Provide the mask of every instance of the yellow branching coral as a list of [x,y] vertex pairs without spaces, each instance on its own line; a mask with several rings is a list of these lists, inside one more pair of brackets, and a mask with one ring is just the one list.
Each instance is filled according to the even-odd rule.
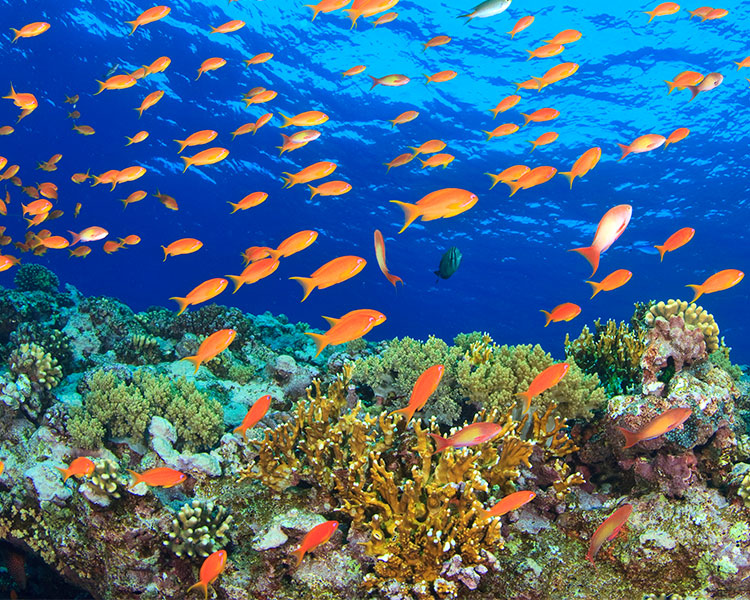
[[559,459],[553,463],[553,469],[557,472],[559,479],[552,484],[555,491],[556,500],[563,501],[573,485],[579,485],[586,482],[582,474],[578,472],[570,473],[570,466]]
[[475,365],[483,364],[489,361],[492,357],[493,351],[497,347],[489,334],[485,333],[482,336],[481,340],[471,343],[468,350],[464,353],[464,359],[470,361]]
[[679,300],[670,299],[666,302],[659,302],[650,307],[645,316],[646,323],[650,326],[660,317],[668,320],[673,316],[681,316],[688,328],[693,329],[698,328],[703,332],[707,353],[715,352],[719,347],[719,328],[712,315],[699,305]]

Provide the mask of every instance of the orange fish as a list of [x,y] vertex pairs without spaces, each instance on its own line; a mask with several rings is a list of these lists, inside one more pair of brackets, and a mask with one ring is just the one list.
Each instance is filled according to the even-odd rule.
[[32,202],[27,205],[22,204],[22,214],[25,215],[29,214],[33,216],[49,212],[52,207],[52,203],[45,199],[40,199]]
[[89,476],[94,472],[95,466],[94,462],[89,457],[78,457],[72,461],[68,467],[64,469],[57,467],[57,468],[64,476],[64,483],[72,476],[80,479],[84,477]]
[[379,85],[390,87],[396,87],[405,85],[410,82],[410,78],[400,74],[392,74],[380,78],[376,78],[372,76],[370,76],[373,82],[370,91],[374,88]]
[[279,113],[285,123],[279,127],[284,128],[290,126],[310,127],[319,125],[328,121],[329,117],[325,113],[318,111],[308,111],[299,114],[291,118]]
[[618,144],[623,153],[618,162],[622,160],[631,153],[642,153],[651,151],[663,145],[666,141],[666,137],[656,134],[646,134],[635,139],[630,145]]
[[706,279],[703,284],[698,285],[692,284],[685,286],[693,289],[695,295],[691,302],[695,302],[701,295],[725,290],[737,285],[744,277],[744,272],[734,269],[727,269],[718,272]]
[[380,17],[375,21],[373,23],[373,29],[379,25],[386,24],[391,22],[395,20],[398,16],[398,12],[388,12]]
[[239,20],[231,20],[217,27],[211,27],[211,33],[219,33],[226,34],[238,31],[246,25],[245,21]]
[[154,74],[165,71],[171,63],[171,58],[163,56],[153,61],[150,66],[143,65],[146,71],[146,75]]
[[19,122],[34,111],[38,106],[38,101],[34,95],[30,93],[16,93],[11,82],[11,88],[8,95],[1,97],[4,99],[11,99],[17,107],[23,109],[17,120]]
[[135,110],[139,111],[139,118],[141,118],[144,111],[153,106],[160,101],[163,97],[165,92],[162,90],[158,90],[153,92],[146,96],[139,107],[134,109]]
[[72,257],[72,256],[84,258],[91,252],[91,248],[87,246],[80,246],[74,249],[69,249],[69,256]]
[[76,203],[74,210],[74,218],[77,218],[80,212],[82,205],[80,202],[78,203]]
[[194,146],[207,144],[214,140],[218,135],[217,131],[209,130],[202,130],[194,133],[184,140],[172,140],[180,144],[180,149],[177,154],[179,154],[188,146]]
[[186,172],[189,167],[194,165],[198,166],[202,166],[215,164],[225,159],[229,154],[229,150],[219,147],[214,147],[202,151],[191,157],[182,156],[181,157],[185,164],[183,173]]
[[624,448],[629,448],[642,441],[654,439],[663,435],[682,425],[692,415],[692,410],[688,408],[678,407],[669,409],[655,417],[646,424],[637,432],[633,432],[627,429],[620,427],[616,428],[625,436],[625,443]]
[[689,86],[699,85],[703,81],[704,77],[702,74],[692,71],[683,71],[675,77],[674,81],[664,80],[664,82],[668,85],[669,89],[668,94],[671,94],[674,89],[681,90],[685,89]]
[[738,70],[739,70],[744,67],[750,67],[750,56],[748,56],[740,62],[736,62],[734,63],[738,65]]
[[343,8],[348,5],[351,0],[320,0],[317,5],[308,4],[304,5],[313,11],[312,21],[314,21],[319,13],[329,13]]
[[168,256],[175,256],[194,253],[202,248],[203,244],[201,241],[193,238],[183,238],[175,241],[166,246],[161,246],[164,252],[164,263]]
[[591,265],[593,269],[592,276],[596,273],[600,259],[600,255],[606,251],[620,236],[624,231],[629,223],[632,215],[632,206],[624,204],[616,206],[606,212],[600,221],[597,228],[592,245],[588,247],[573,249],[569,251],[579,252]]
[[490,176],[493,181],[490,191],[498,182],[506,183],[518,180],[519,179],[530,171],[529,167],[525,165],[515,165],[507,168],[497,175],[489,173],[484,173],[489,176]]
[[644,11],[644,14],[648,14],[650,17],[648,23],[650,23],[655,17],[660,16],[666,16],[671,15],[677,13],[680,9],[679,3],[671,2],[665,2],[660,4],[651,11]]
[[147,68],[146,66],[143,66],[130,73],[131,76],[137,80],[141,79],[148,75]]
[[535,58],[546,58],[556,56],[563,52],[565,48],[564,45],[555,43],[549,43],[532,50],[527,50],[529,56],[528,60]]
[[414,120],[419,116],[419,112],[413,110],[404,112],[394,119],[389,121],[392,123],[392,128],[399,124],[404,124]]
[[557,306],[551,311],[540,310],[545,314],[546,318],[545,328],[551,322],[570,321],[581,313],[581,307],[573,303],[564,303]]
[[429,48],[444,45],[450,43],[452,40],[451,36],[442,35],[434,37],[424,44],[423,53]]
[[515,34],[519,33],[529,27],[535,20],[534,16],[525,16],[518,20],[514,26],[511,31],[507,32],[513,40]]
[[361,73],[366,69],[366,65],[357,65],[353,67],[342,73],[342,77],[349,77],[357,75]]
[[270,90],[266,90],[243,100],[247,107],[252,104],[261,104],[269,101],[274,99],[278,95],[276,91]]
[[194,373],[197,373],[201,364],[210,361],[229,347],[236,337],[236,331],[232,329],[222,329],[210,335],[201,343],[196,355],[185,357],[180,360],[186,360],[192,363],[195,367]]
[[143,200],[148,194],[144,191],[140,190],[130,194],[127,198],[120,200],[123,204],[123,210],[131,203],[137,202]]
[[93,127],[85,125],[73,125],[72,129],[85,136],[89,136],[95,134],[95,130]]
[[625,504],[619,508],[598,527],[591,539],[589,548],[585,558],[594,564],[594,558],[605,541],[610,541],[615,538],[631,514],[633,506],[629,504]]
[[137,133],[132,137],[125,136],[127,140],[129,140],[126,146],[143,142],[143,141],[149,137],[149,133],[144,130]]
[[267,394],[256,400],[243,419],[242,423],[238,427],[233,430],[233,433],[240,433],[245,441],[247,439],[246,434],[248,429],[253,427],[265,416],[269,409],[272,401],[271,395]]
[[327,542],[336,530],[339,524],[337,521],[327,521],[316,526],[306,534],[297,550],[292,553],[296,558],[296,565],[298,567],[306,553]]
[[132,234],[118,240],[124,245],[136,245],[140,243],[141,239],[138,235]]
[[317,195],[326,196],[339,196],[348,193],[353,188],[349,183],[342,181],[330,181],[320,185],[320,186],[315,187],[310,184],[307,185],[311,192],[311,199]]
[[75,95],[71,97],[66,96],[66,100],[63,102],[67,103],[72,104],[75,106],[79,100],[80,99],[79,95]]
[[310,277],[292,277],[288,278],[299,282],[303,289],[302,303],[314,289],[324,289],[343,282],[357,275],[366,266],[366,259],[355,256],[343,256],[331,260],[320,267],[312,273]]
[[449,448],[456,448],[471,447],[489,441],[501,432],[503,426],[499,423],[487,422],[477,422],[466,426],[447,438],[433,433],[429,434],[434,440],[436,444],[435,454],[443,451]]
[[682,127],[675,130],[667,139],[664,145],[665,149],[670,143],[675,143],[680,141],[686,138],[690,133],[690,129]]
[[531,170],[522,176],[516,181],[504,182],[509,186],[511,190],[510,196],[513,196],[519,189],[528,189],[547,182],[553,178],[557,172],[556,168],[549,166],[541,166]]
[[199,576],[199,581],[188,588],[186,593],[196,588],[204,590],[204,600],[207,600],[208,590],[208,586],[212,584],[225,569],[227,558],[227,550],[219,550],[210,554],[204,561],[201,566]]
[[493,114],[493,121],[496,117],[499,112],[504,112],[508,110],[517,104],[521,99],[521,97],[517,95],[512,95],[505,98],[501,101],[498,104],[495,108],[490,110]]
[[227,275],[227,278],[232,280],[235,287],[232,294],[237,292],[243,285],[255,283],[260,280],[274,273],[279,265],[278,257],[269,257],[250,263],[239,276]]
[[305,335],[312,337],[317,349],[316,357],[329,345],[337,345],[349,342],[360,338],[367,334],[372,328],[383,323],[386,319],[385,315],[377,311],[369,309],[360,309],[348,313],[338,319],[323,317],[329,322],[330,328],[324,335],[305,331]]
[[9,126],[4,126],[0,127],[0,135],[4,136],[12,134],[15,131],[13,127]]
[[274,54],[269,52],[265,52],[256,55],[248,60],[244,60],[245,66],[248,67],[252,65],[265,63],[273,58]]
[[228,63],[225,59],[218,57],[213,57],[203,61],[198,71],[198,75],[196,78],[196,82],[203,73],[216,70],[226,65]]
[[176,301],[180,308],[178,315],[185,311],[188,306],[200,304],[213,298],[222,293],[228,284],[228,280],[221,278],[213,278],[202,283],[189,292],[186,297],[171,297],[170,299]]
[[406,423],[408,424],[416,411],[421,410],[425,405],[430,396],[435,392],[440,382],[444,372],[444,365],[439,364],[428,368],[419,376],[414,385],[408,405],[404,408],[393,411],[391,414],[402,413],[406,418]]
[[253,192],[245,197],[237,203],[228,202],[233,208],[231,214],[233,214],[239,210],[245,210],[259,205],[265,201],[268,197],[268,194],[263,192]]
[[708,20],[713,20],[725,17],[729,14],[729,11],[725,9],[713,9],[702,17],[701,22]]
[[124,246],[121,242],[111,241],[104,242],[103,247],[104,253],[111,254],[117,251]]
[[315,242],[318,236],[318,232],[311,230],[302,230],[290,236],[280,243],[275,252],[281,257],[288,257],[309,247]]
[[521,113],[525,120],[523,127],[527,126],[531,122],[542,122],[552,120],[558,118],[560,114],[558,110],[551,108],[542,108],[530,114]]
[[254,132],[255,128],[255,123],[254,122],[250,123],[247,123],[239,127],[239,128],[232,132],[232,140],[234,140],[236,136],[240,135],[244,135],[251,132]]
[[130,489],[142,482],[151,487],[160,487],[169,488],[177,485],[185,481],[187,476],[181,472],[168,467],[156,467],[148,470],[140,474],[129,469],[125,469],[135,478],[132,483],[127,488]]
[[578,158],[569,172],[560,172],[559,174],[568,178],[570,185],[570,189],[572,189],[573,182],[576,177],[582,177],[597,165],[601,157],[601,148],[595,147],[588,150]]
[[445,169],[454,159],[455,161],[455,156],[447,153],[439,153],[433,155],[425,161],[419,159],[422,164],[422,169],[428,167],[432,167],[432,168],[441,166]]
[[522,392],[515,394],[524,400],[524,413],[528,412],[530,407],[531,401],[534,397],[548,390],[558,384],[565,376],[569,368],[569,364],[563,362],[554,364],[545,369],[534,378],[526,392]]
[[474,206],[478,200],[477,196],[469,191],[457,188],[445,188],[426,195],[414,204],[394,200],[390,201],[400,206],[404,212],[405,222],[399,233],[401,233],[417,219],[421,217],[421,221],[429,221],[444,218],[449,218],[465,212]]
[[537,148],[537,146],[550,144],[557,140],[559,136],[559,134],[555,132],[548,132],[541,135],[535,140],[528,140],[533,145],[530,153]]
[[614,271],[603,279],[601,282],[587,281],[592,287],[593,293],[591,297],[592,298],[602,291],[611,291],[622,286],[630,280],[632,276],[632,272],[624,269],[619,269]]
[[515,124],[511,123],[507,123],[496,127],[492,132],[488,131],[482,130],[487,136],[487,141],[495,137],[502,137],[513,134],[519,130],[519,126]]
[[410,153],[405,153],[398,156],[388,163],[382,163],[389,168],[387,168],[387,174],[391,168],[405,165],[412,160],[418,155]]
[[400,282],[404,284],[403,280],[399,277],[391,274],[386,265],[386,259],[384,241],[382,234],[379,230],[375,230],[374,235],[374,239],[376,258],[381,271],[386,277],[391,284],[395,287],[397,287],[396,283]]
[[258,118],[255,123],[255,126],[252,132],[254,136],[259,129],[270,121],[273,117],[273,113],[266,113]]
[[446,143],[440,140],[430,140],[425,142],[418,147],[408,147],[414,151],[415,155],[424,154],[430,154],[434,153],[439,152],[446,148]]
[[438,83],[450,81],[456,77],[458,73],[452,70],[445,70],[436,73],[432,75],[423,74],[426,78],[425,84],[429,84],[431,82],[436,82]]
[[45,32],[50,28],[50,24],[46,22],[33,22],[22,27],[20,30],[11,28],[15,35],[12,41],[13,44],[20,38],[26,38],[35,37]]
[[20,259],[9,255],[0,255],[0,272],[3,272],[20,263]]
[[243,259],[243,264],[246,265],[256,262],[265,258],[271,257],[277,259],[281,256],[279,253],[266,246],[251,246],[242,253]]
[[276,147],[281,150],[280,155],[288,151],[292,151],[305,146],[307,144],[319,138],[322,133],[316,130],[304,130],[294,134],[291,136],[286,136],[285,134],[281,134],[283,139],[283,145]]
[[334,162],[320,161],[309,166],[294,174],[283,172],[284,188],[289,188],[301,183],[305,183],[326,177],[334,172],[337,166]]
[[673,251],[685,245],[693,238],[695,231],[693,228],[686,227],[679,230],[673,234],[665,241],[663,245],[656,245],[655,248],[659,251],[660,257],[660,262],[662,262],[665,253]]
[[504,497],[491,508],[488,510],[478,510],[478,518],[485,519],[502,516],[510,512],[518,509],[535,498],[536,494],[531,491],[519,491],[510,494]]
[[351,28],[357,27],[357,21],[360,16],[369,17],[388,10],[397,4],[400,0],[363,0],[362,2],[354,1],[352,8],[342,11],[347,13],[352,22]]
[[723,81],[723,74],[713,72],[706,75],[704,79],[697,85],[689,85],[684,86],[691,91],[692,95],[689,102],[691,102],[699,93],[712,90],[719,86]]
[[132,35],[139,26],[151,23],[166,17],[170,13],[171,9],[166,6],[157,6],[150,8],[142,13],[133,21],[125,21],[133,28],[129,35]]
[[67,231],[73,236],[73,240],[70,246],[74,245],[80,241],[88,242],[101,240],[108,235],[108,231],[101,227],[97,226],[93,226],[84,229],[78,234],[71,231]]
[[545,42],[550,43],[567,44],[575,42],[581,39],[582,35],[581,32],[574,29],[568,29],[560,32],[553,38],[548,40],[544,40]]
[[99,90],[93,95],[97,95],[106,90],[120,90],[129,88],[135,85],[137,81],[135,78],[127,74],[122,74],[113,76],[103,82],[98,80],[96,81],[99,85]]
[[89,171],[86,172],[88,173],[75,173],[71,178],[72,181],[77,184],[80,184],[84,182],[91,177],[89,173]]

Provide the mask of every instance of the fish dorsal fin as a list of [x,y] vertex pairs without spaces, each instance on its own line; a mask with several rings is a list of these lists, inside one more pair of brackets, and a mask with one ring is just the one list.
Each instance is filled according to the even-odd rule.
[[341,319],[328,317],[326,316],[322,316],[322,318],[326,320],[329,324],[332,327],[336,325],[340,320]]

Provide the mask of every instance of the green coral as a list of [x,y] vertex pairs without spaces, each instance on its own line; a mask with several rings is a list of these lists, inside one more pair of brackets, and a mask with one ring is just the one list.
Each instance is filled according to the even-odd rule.
[[18,291],[37,291],[50,292],[57,291],[59,284],[59,279],[50,269],[38,264],[21,264],[17,270],[14,279],[14,283]]
[[709,356],[710,361],[716,366],[724,370],[737,382],[742,377],[743,372],[741,367],[731,362],[730,355],[731,348],[722,343],[716,351],[712,352]]
[[174,425],[178,436],[177,445],[188,452],[214,446],[223,432],[223,411],[219,403],[208,398],[183,377],[173,380],[165,376],[157,376],[145,370],[134,371],[131,382],[122,381],[113,371],[100,370],[93,373],[88,383],[88,389],[84,395],[83,406],[72,410],[67,425],[67,430],[74,443],[83,448],[95,448],[101,446],[105,439],[125,437],[140,442],[145,442],[145,434],[153,416],[163,416]]

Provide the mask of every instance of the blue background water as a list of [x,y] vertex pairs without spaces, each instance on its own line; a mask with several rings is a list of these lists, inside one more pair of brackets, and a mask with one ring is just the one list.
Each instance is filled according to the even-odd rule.
[[[11,44],[11,31],[0,44],[0,86],[38,95],[39,109],[15,126],[18,109],[8,100],[0,102],[0,125],[13,124],[17,132],[0,140],[0,154],[19,166],[23,183],[56,182],[64,217],[49,224],[54,234],[101,224],[115,237],[137,233],[142,244],[107,256],[98,241],[87,259],[68,259],[68,251],[51,251],[41,258],[23,254],[24,261],[43,263],[87,294],[114,295],[139,310],[155,303],[175,307],[169,296],[181,296],[207,278],[242,272],[241,252],[250,245],[274,245],[302,228],[321,232],[315,246],[283,261],[274,275],[233,295],[226,291],[218,300],[254,312],[270,310],[323,328],[322,315],[337,316],[357,307],[378,308],[389,317],[369,338],[437,335],[449,338],[461,331],[486,330],[500,343],[539,342],[560,357],[565,333],[577,334],[597,317],[627,319],[636,300],[693,297],[684,284],[699,283],[720,268],[748,269],[747,210],[748,70],[733,65],[750,53],[746,41],[750,18],[739,0],[722,1],[731,14],[719,21],[689,20],[686,12],[653,20],[641,13],[659,3],[516,0],[504,14],[466,24],[455,16],[474,7],[471,0],[399,2],[397,21],[375,28],[363,20],[353,32],[344,13],[323,14],[310,23],[311,10],[292,0],[170,1],[171,15],[128,36],[128,21],[155,3],[76,0],[0,2],[0,21],[15,28],[42,19],[53,25],[45,35]],[[624,288],[589,299],[589,265],[569,248],[589,245],[602,213],[618,203],[633,204],[632,224],[603,258],[596,280],[618,268],[631,269],[634,278]],[[513,164],[550,165],[566,172],[580,154],[594,145],[604,149],[600,164],[571,190],[563,177],[509,198],[506,185],[491,190],[486,172],[496,173]],[[290,115],[320,109],[330,116],[320,139],[280,158],[279,115],[257,133],[231,140],[231,131],[269,111]],[[475,208],[455,218],[416,224],[397,236],[404,215],[391,199],[413,202],[442,187],[464,187],[480,196]],[[730,291],[702,297],[700,303],[714,314],[738,361],[750,363],[747,280]],[[300,305],[301,287],[287,277],[307,275],[329,259],[346,254],[363,255],[369,264],[354,280],[315,293]],[[355,188],[343,197],[311,199],[305,185],[282,191],[281,171],[294,172],[321,159],[340,165],[332,178],[348,180]],[[232,151],[222,164],[183,171],[174,140],[200,129],[216,129],[220,135],[214,144]],[[520,82],[566,60],[582,65],[574,76],[540,91],[522,91],[522,102],[493,121],[489,111]],[[443,139],[457,159],[446,169],[420,169],[416,160],[387,174],[383,163],[431,138]],[[173,60],[166,72],[143,79],[132,89],[93,94],[112,65],[127,73],[164,55]],[[668,94],[664,82],[686,69],[725,74],[724,84],[688,103],[689,91]],[[686,141],[618,162],[618,146],[646,133],[668,134],[682,125],[693,131]],[[76,185],[69,180],[74,171],[98,173],[137,164],[149,168],[143,179],[116,187]],[[562,115],[554,122],[534,124],[512,136],[486,142],[482,131],[506,122],[523,123],[520,112],[556,107]],[[556,58],[526,61],[526,51],[570,27],[584,35]],[[375,227],[385,234],[389,269],[407,282],[395,292],[376,266],[372,240]],[[685,225],[696,228],[695,240],[660,263],[654,246]],[[463,251],[464,263],[452,279],[435,284],[434,268],[451,244]],[[540,311],[570,300],[584,307],[577,320],[545,327]],[[205,242],[200,252],[163,261],[160,246],[187,235]],[[152,194],[158,189],[178,199],[179,212],[168,211],[153,195],[123,211],[119,199],[140,188]],[[0,220],[15,239],[22,239],[25,225],[20,216],[20,190],[8,184],[13,199],[10,215]],[[80,123],[95,127],[96,134],[86,138],[72,131],[64,96],[79,94]],[[241,94],[257,85],[278,91],[277,99],[245,110]],[[260,207],[231,215],[229,204],[258,189],[270,195]],[[400,72],[413,79],[406,87],[370,89],[370,78]],[[528,141],[551,129],[560,133],[558,142],[529,154]],[[460,75],[451,82],[425,86],[422,74],[454,68]],[[200,62],[216,55],[229,65],[194,82]],[[139,118],[135,108],[148,93],[165,89],[165,98]],[[245,19],[248,27],[227,36],[207,32],[230,19]],[[506,32],[527,13],[536,16],[535,24],[511,40]],[[386,121],[411,108],[421,113],[417,120],[394,129]],[[64,154],[57,172],[35,171],[35,164],[58,152]],[[275,53],[273,61],[246,69],[241,61],[266,50]],[[422,53],[422,43],[437,35],[452,35],[453,43]],[[147,142],[125,148],[125,139],[144,128],[151,133]],[[368,66],[361,76],[341,78],[342,71],[360,63]],[[0,274],[0,285],[12,285],[13,270]],[[84,203],[79,219],[72,219],[75,202]]]

